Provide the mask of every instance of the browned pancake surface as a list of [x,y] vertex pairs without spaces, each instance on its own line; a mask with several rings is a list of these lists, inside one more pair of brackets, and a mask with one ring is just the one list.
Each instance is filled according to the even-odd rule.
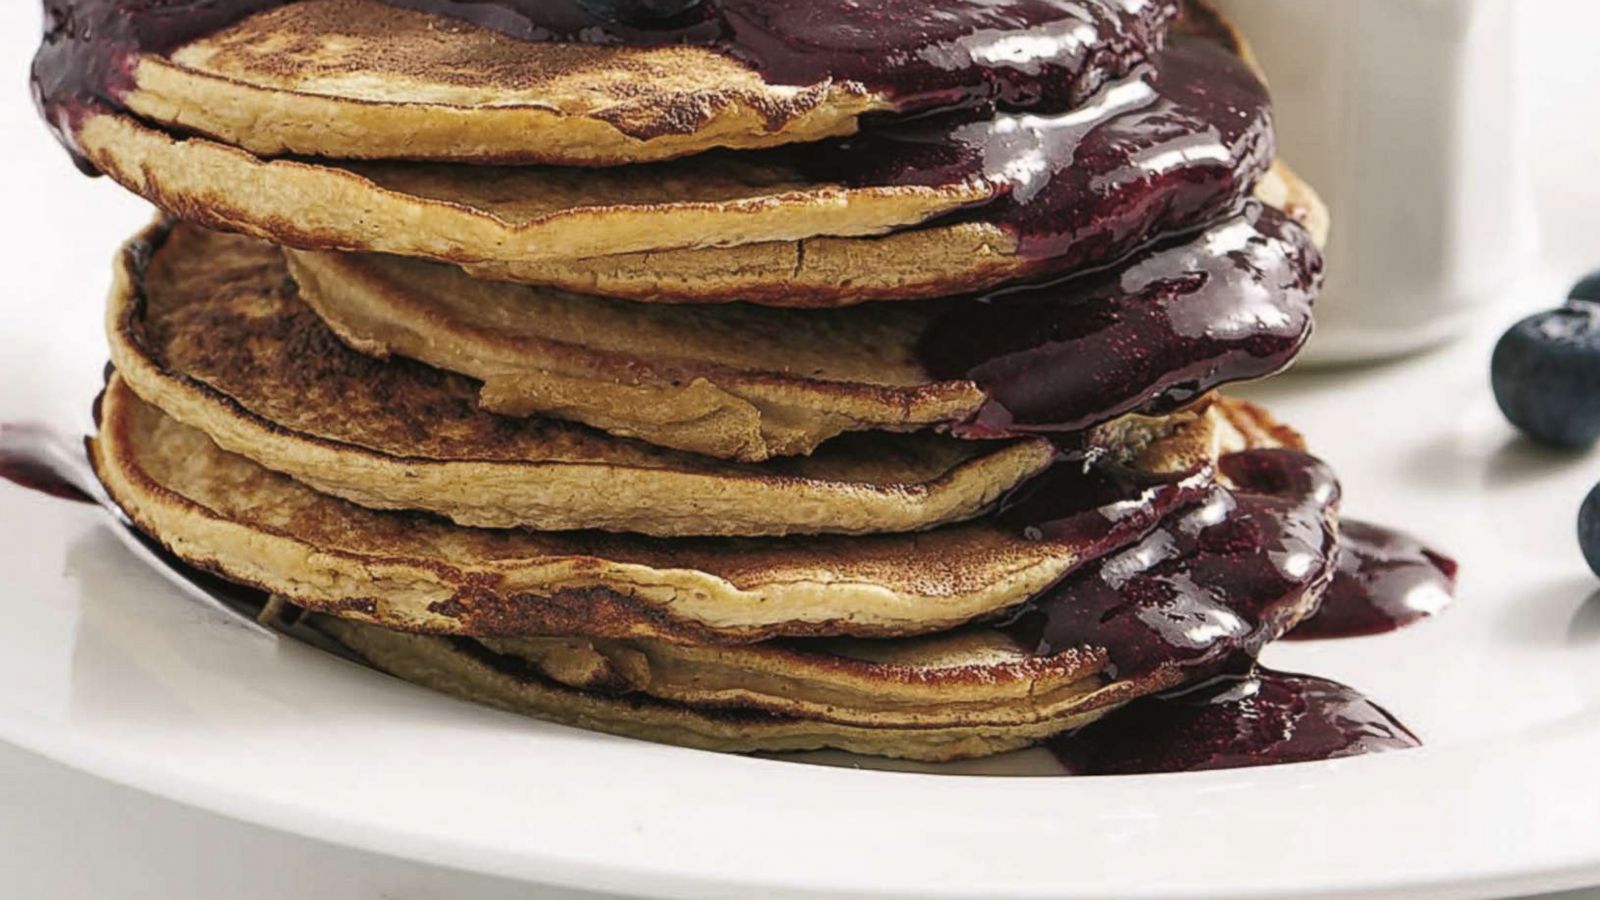
[[136,89],[126,99],[132,110],[167,125],[195,130],[264,155],[296,154],[343,158],[395,158],[601,165],[644,162],[694,154],[717,147],[756,148],[852,133],[859,115],[888,105],[857,84],[830,81],[804,86],[770,85],[748,66],[707,48],[684,46],[638,47],[522,41],[459,20],[396,8],[373,0],[306,0],[257,14],[163,56],[145,56],[135,70]]

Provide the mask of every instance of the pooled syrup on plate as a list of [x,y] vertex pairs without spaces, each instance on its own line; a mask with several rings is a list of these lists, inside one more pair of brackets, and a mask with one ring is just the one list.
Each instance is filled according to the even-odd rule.
[[[888,96],[900,112],[988,105],[1058,111],[1076,106],[1112,79],[1125,75],[1159,49],[1167,26],[1179,11],[1175,0],[943,0],[936,5],[922,0],[705,0],[668,19],[626,23],[596,12],[609,4],[594,0],[384,0],[391,5],[460,19],[522,39],[653,45],[686,43],[711,47],[749,63],[775,84],[813,85],[832,80],[856,81]],[[45,38],[32,72],[35,93],[48,119],[70,145],[71,121],[88,103],[114,105],[133,85],[133,69],[142,54],[163,54],[257,13],[286,5],[291,0],[44,0]]]
[[1244,675],[1225,675],[1182,690],[1138,700],[1079,731],[1052,740],[1049,745],[1071,775],[1095,775],[1172,773],[1318,761],[1421,746],[1421,741],[1387,711],[1353,689],[1331,680],[1256,667]]
[[1340,552],[1337,571],[1316,615],[1300,625],[1287,636],[1296,640],[1341,638],[1373,635],[1394,631],[1438,613],[1453,601],[1458,566],[1455,561],[1433,550],[1409,534],[1359,521],[1343,520],[1340,529]]

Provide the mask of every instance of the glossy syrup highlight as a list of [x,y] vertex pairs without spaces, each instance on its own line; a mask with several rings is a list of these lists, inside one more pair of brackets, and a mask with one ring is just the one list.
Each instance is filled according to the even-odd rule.
[[1236,487],[1213,484],[1200,501],[1171,515],[1134,544],[1104,556],[1027,604],[1002,627],[1029,655],[1046,656],[1072,651],[1103,653],[1109,679],[1134,679],[1164,671],[1202,672],[1239,655],[1253,657],[1263,645],[1283,635],[1332,576],[1337,539],[1332,518],[1338,499],[1338,486],[1330,469],[1315,458],[1294,451],[1258,450],[1228,455],[1219,463]]
[[1307,232],[1280,212],[1250,200],[1240,212],[1201,231],[1163,241],[1110,268],[1039,287],[1012,289],[955,305],[927,330],[917,345],[920,362],[935,378],[973,380],[988,399],[974,414],[951,428],[956,434],[976,439],[1034,432],[1075,433],[1130,412],[1157,414],[1171,411],[1229,383],[1272,375],[1291,363],[1313,331],[1312,304],[1322,282],[1322,256]]

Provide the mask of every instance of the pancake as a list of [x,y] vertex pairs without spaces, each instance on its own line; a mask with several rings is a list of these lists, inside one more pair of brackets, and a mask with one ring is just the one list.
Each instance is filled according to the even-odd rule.
[[[1253,452],[1223,459],[1223,472],[1246,480],[1212,494],[1136,544],[1068,576],[1014,622],[922,638],[885,641],[782,641],[743,647],[675,646],[646,641],[619,642],[540,638],[468,640],[414,637],[350,623],[319,621],[320,626],[381,669],[468,698],[564,720],[568,707],[548,682],[585,692],[590,711],[582,725],[632,734],[672,710],[680,727],[664,739],[724,749],[791,749],[801,733],[825,746],[925,759],[974,754],[942,746],[954,732],[1006,749],[1083,725],[1124,701],[1209,676],[1239,654],[1253,655],[1314,612],[1335,568],[1337,487],[1328,468],[1299,453]],[[729,737],[705,726],[736,714],[754,727]],[[871,729],[879,738],[871,742],[858,730]]]
[[[925,226],[875,238],[813,238],[790,242],[755,243],[729,247],[528,262],[471,264],[465,267],[475,278],[514,282],[642,302],[691,303],[747,302],[779,307],[814,308],[845,306],[872,301],[919,300],[986,290],[1036,274],[1038,263],[1021,254],[1016,236],[992,222],[968,221]],[[1280,160],[1257,186],[1257,197],[1287,212],[1325,245],[1330,225],[1327,209],[1314,190]]]
[[[239,3],[232,8],[266,10],[162,53],[141,53],[122,101],[141,116],[207,134],[254,152],[349,158],[461,159],[587,165],[651,161],[724,147],[752,148],[850,133],[863,113],[950,103],[950,94],[973,105],[989,79],[1040,82],[1072,105],[1104,75],[1121,75],[1155,47],[1177,4],[1033,3],[1049,21],[1023,24],[984,4],[949,5],[929,16],[915,2],[881,14],[847,4],[811,17],[799,10],[741,9],[741,4],[704,4],[697,12],[732,6],[721,26],[689,17],[680,34],[668,24],[636,32],[593,17],[571,2],[478,4],[398,3],[453,14],[445,17],[364,0]],[[907,95],[918,64],[949,81],[936,98]],[[825,31],[800,39],[804,49],[785,53],[785,29],[821,24]],[[1008,64],[1017,41],[1048,48],[1031,54],[1025,75]],[[523,30],[552,37],[574,31],[591,43],[516,40]],[[866,77],[874,69],[885,69],[883,84]],[[619,42],[592,42],[602,29]]]
[[619,438],[560,420],[500,417],[477,407],[478,383],[404,360],[376,361],[346,348],[300,300],[278,248],[251,238],[164,222],[136,237],[120,255],[107,317],[112,360],[128,384],[145,400],[233,451],[322,491],[371,507],[428,510],[465,525],[554,531],[585,528],[666,536],[905,532],[970,518],[1052,463],[1056,450],[1042,437],[1010,443],[964,441],[933,434],[860,433],[828,444],[815,454],[756,466],[718,461]]
[[[591,532],[549,533],[464,528],[425,515],[371,510],[328,496],[217,447],[207,436],[146,405],[114,374],[102,399],[100,436],[92,442],[92,456],[102,483],[135,523],[183,560],[233,580],[284,596],[300,606],[405,630],[474,635],[580,634],[597,637],[654,637],[682,641],[751,641],[777,636],[891,636],[937,632],[1018,604],[1179,498],[1180,489],[1162,489],[1101,527],[1051,537],[996,517],[913,535],[763,539],[698,538],[662,539]],[[1298,439],[1249,404],[1227,401],[1121,433],[1117,455],[1139,471],[1188,472],[1231,448]]]
[[[852,238],[818,237],[786,242],[748,243],[735,246],[543,261],[493,261],[467,265],[470,273],[489,280],[521,282],[572,291],[651,302],[714,303],[739,301],[791,307],[828,307],[883,300],[924,299],[993,288],[1008,282],[1085,266],[1091,259],[1040,259],[1029,254],[1015,229],[979,214],[877,237]],[[1258,198],[1289,213],[1325,244],[1328,230],[1327,211],[1316,193],[1279,160],[1255,187]],[[1259,76],[1261,71],[1241,34],[1205,4],[1187,3],[1176,31],[1214,41],[1237,55]]]
[[107,175],[179,218],[304,248],[378,251],[464,263],[570,258],[804,238],[821,234],[856,235],[883,233],[991,198],[998,188],[992,183],[961,181],[940,184],[852,187],[803,177],[785,155],[712,153],[668,163],[601,169],[390,163],[320,163],[290,159],[264,160],[227,144],[172,135],[119,113],[92,110],[76,124],[75,142],[86,158]]
[[210,139],[175,137],[119,113],[91,112],[74,117],[74,143],[89,163],[183,218],[305,248],[378,251],[466,264],[503,264],[886,233],[975,206],[970,215],[1015,237],[1017,255],[1056,272],[1106,263],[1158,236],[1204,225],[1246,197],[1273,157],[1269,98],[1257,75],[1229,46],[1186,34],[1149,66],[1108,82],[1086,104],[1053,114],[1003,113],[977,120],[967,115],[879,125],[851,140],[760,152],[714,152],[672,162],[594,170],[553,167],[502,168],[441,164],[269,161]]
[[[712,306],[648,305],[472,279],[447,266],[390,256],[289,252],[289,262],[305,300],[349,345],[378,357],[403,356],[483,381],[482,406],[506,415],[542,415],[580,421],[608,432],[710,456],[753,461],[810,452],[843,432],[954,427],[986,417],[1005,392],[988,373],[1026,365],[1030,382],[1061,382],[1053,388],[1028,387],[1029,397],[1094,389],[1074,399],[1070,422],[1042,416],[1009,432],[1082,430],[1127,413],[1165,411],[1174,389],[1186,396],[1278,370],[1309,335],[1311,291],[1322,262],[1304,231],[1269,212],[1249,208],[1200,232],[1150,247],[1101,274],[995,298],[866,305],[836,310],[778,310],[743,304]],[[1140,313],[1169,309],[1186,323],[1194,310],[1231,324],[1228,340],[1202,349],[1188,325],[1153,321],[1128,335]],[[1151,366],[1123,377],[1114,358],[1091,366],[1095,352],[1126,358],[1135,347],[1151,355]],[[1214,261],[1227,253],[1252,264],[1214,273]],[[1167,294],[1193,288],[1215,296]],[[992,342],[993,356],[969,358]]]

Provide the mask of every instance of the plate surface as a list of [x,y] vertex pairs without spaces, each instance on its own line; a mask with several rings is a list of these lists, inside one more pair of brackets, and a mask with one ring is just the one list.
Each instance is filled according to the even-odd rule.
[[[1408,527],[1461,557],[1462,600],[1440,619],[1385,638],[1272,647],[1270,664],[1337,678],[1371,693],[1428,741],[1423,750],[1332,763],[1195,775],[1105,779],[941,777],[720,756],[592,735],[453,702],[290,642],[267,640],[189,601],[126,553],[95,512],[0,484],[0,617],[0,737],[120,782],[272,827],[401,856],[547,883],[661,897],[1087,897],[1494,896],[1600,883],[1600,595],[1574,544],[1575,507],[1600,472],[1600,458],[1547,456],[1513,437],[1488,396],[1486,362],[1493,321],[1483,334],[1432,357],[1370,370],[1295,375],[1256,389],[1342,472],[1350,515]],[[75,177],[16,91],[0,102],[15,214],[0,224],[8,296],[0,308],[0,421],[38,420],[82,430],[105,356],[99,320],[112,250],[148,213],[112,186]],[[1514,297],[1524,308],[1558,295],[1556,279],[1537,279]],[[0,58],[23,59],[31,30],[14,29]]]

